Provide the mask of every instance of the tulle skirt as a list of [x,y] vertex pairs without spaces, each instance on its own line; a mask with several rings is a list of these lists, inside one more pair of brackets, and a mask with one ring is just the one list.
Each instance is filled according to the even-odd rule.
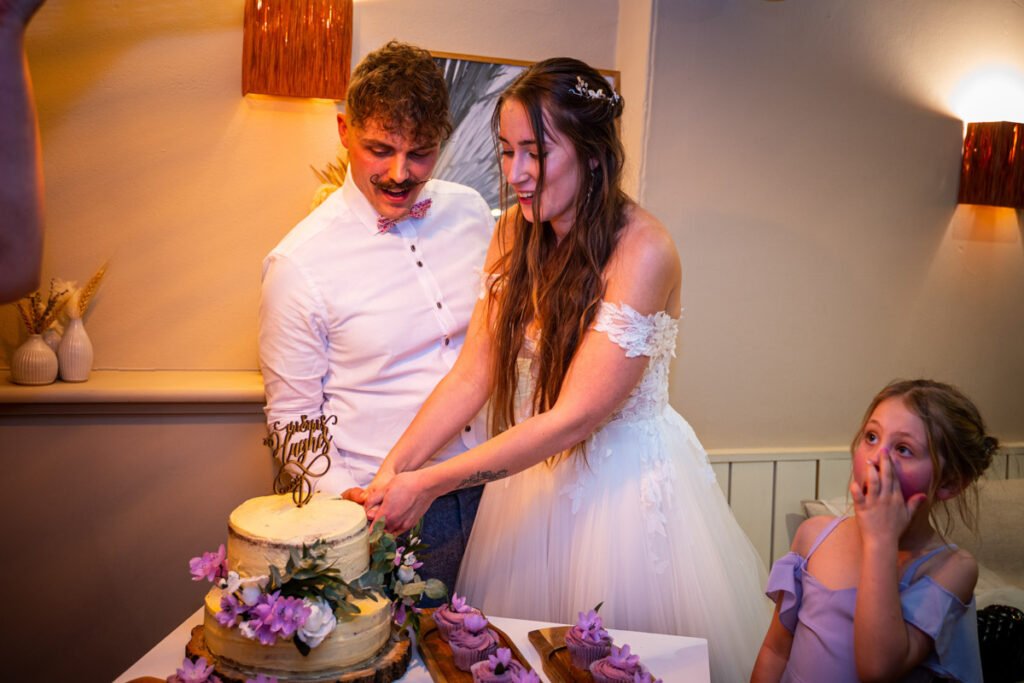
[[589,439],[586,462],[577,456],[553,465],[546,462],[486,487],[455,590],[489,615],[574,624],[578,613],[604,603],[600,611],[608,628],[703,637],[709,641],[712,680],[718,683],[747,681],[771,616],[772,605],[764,595],[765,565],[736,521],[718,485],[705,452],[688,423],[669,406],[652,418],[611,421]]

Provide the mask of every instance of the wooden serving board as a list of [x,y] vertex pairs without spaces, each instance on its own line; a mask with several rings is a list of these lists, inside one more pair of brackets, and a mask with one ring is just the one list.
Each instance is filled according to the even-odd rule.
[[552,683],[593,683],[594,679],[589,671],[576,668],[572,665],[569,652],[565,642],[565,635],[570,630],[571,626],[560,626],[529,631],[528,637],[530,642],[541,656],[544,671]]
[[[431,616],[435,609],[426,609],[421,616],[421,630],[418,645],[423,662],[435,683],[472,683],[472,674],[456,668],[450,647],[442,638]],[[533,669],[509,636],[491,623],[489,628],[497,634],[500,642],[499,647],[509,648],[512,652],[512,656],[528,669]]]
[[[278,678],[282,681],[293,680],[305,683],[388,683],[399,680],[406,672],[411,656],[410,640],[405,637],[396,639],[392,637],[382,651],[369,661],[348,668],[342,673],[325,677],[318,677],[308,674],[292,679]],[[206,644],[203,626],[199,624],[192,629],[190,641],[186,647],[186,655],[193,659],[202,656],[209,662],[216,661],[209,651]],[[243,682],[248,676],[244,673],[215,663],[216,674],[226,683]]]

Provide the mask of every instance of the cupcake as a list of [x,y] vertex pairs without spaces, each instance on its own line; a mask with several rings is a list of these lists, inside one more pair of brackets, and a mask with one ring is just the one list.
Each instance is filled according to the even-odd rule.
[[592,663],[589,669],[596,683],[617,683],[626,682],[633,683],[636,673],[642,673],[638,656],[630,654],[629,645],[624,645],[620,648],[612,645],[611,654]]
[[480,611],[468,605],[465,598],[454,593],[451,602],[440,607],[433,612],[432,617],[443,640],[448,642],[452,632],[462,629],[463,620],[471,614],[481,615]]
[[565,642],[570,655],[571,662],[574,667],[585,670],[595,661],[610,654],[612,643],[612,638],[603,627],[603,622],[596,610],[592,610],[588,613],[578,612],[578,622],[566,633]]
[[489,655],[495,654],[498,647],[498,635],[492,630],[488,628],[488,621],[480,614],[470,614],[463,620],[462,629],[451,632],[449,641],[455,666],[462,671],[469,672],[474,663],[488,659]]
[[489,655],[486,659],[473,664],[470,669],[474,683],[512,683],[519,680],[518,676],[525,671],[525,667],[513,658],[510,648],[498,648],[495,654]]

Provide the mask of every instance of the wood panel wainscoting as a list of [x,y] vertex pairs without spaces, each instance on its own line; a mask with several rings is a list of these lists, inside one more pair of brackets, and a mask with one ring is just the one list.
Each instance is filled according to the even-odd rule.
[[[726,496],[737,519],[768,567],[776,559],[788,552],[793,533],[804,517],[801,500],[830,499],[847,495],[851,465],[848,447],[832,449],[771,449],[711,450],[709,456],[719,484]],[[1024,478],[1024,444],[1015,443],[1004,446],[985,475],[993,479]]]

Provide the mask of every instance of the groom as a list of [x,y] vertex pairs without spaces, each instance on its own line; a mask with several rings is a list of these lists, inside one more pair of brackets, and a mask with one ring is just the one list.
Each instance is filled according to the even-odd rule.
[[[259,320],[259,352],[267,399],[265,411],[270,430],[301,419],[324,416],[331,426],[330,469],[317,483],[317,490],[336,495],[351,487],[366,487],[425,399],[456,361],[479,290],[479,276],[493,224],[488,206],[476,190],[431,178],[442,143],[451,133],[447,89],[441,72],[427,51],[394,41],[369,54],[356,68],[349,85],[344,114],[338,115],[338,129],[350,163],[344,184],[286,235],[264,260]],[[452,589],[482,490],[479,486],[439,498],[425,515],[422,537],[431,557],[421,574],[439,579]],[[479,419],[433,457],[435,462],[457,455],[486,437]]]

